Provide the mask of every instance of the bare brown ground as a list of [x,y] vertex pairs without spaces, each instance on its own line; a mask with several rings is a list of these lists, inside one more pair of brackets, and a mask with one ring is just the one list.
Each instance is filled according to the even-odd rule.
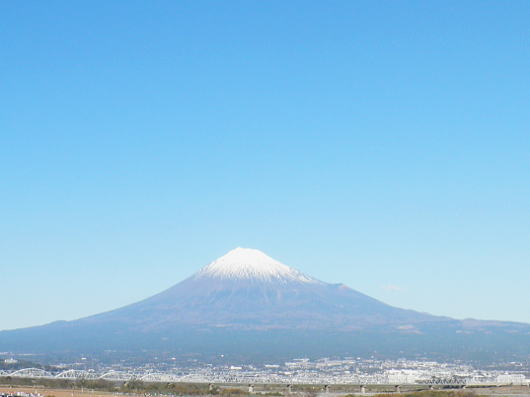
[[[0,393],[10,393],[21,392],[37,394],[38,393],[45,397],[105,397],[126,396],[120,393],[74,389],[62,389],[25,386],[0,386]],[[493,396],[497,397],[506,396],[508,397],[513,396],[530,396],[530,388],[527,386],[501,386],[497,387],[480,387],[476,388],[470,387],[465,391],[472,391],[478,396]],[[144,394],[139,394],[127,393],[126,397],[144,397]],[[330,393],[330,397],[333,395],[341,395],[348,394],[347,390],[337,393]],[[358,387],[355,392],[359,397],[363,396],[357,391]],[[392,393],[398,397],[399,393]],[[241,386],[244,391],[246,387]],[[367,395],[373,394],[373,391]],[[255,390],[259,393],[261,391]],[[297,393],[293,393],[295,396]]]
[[[117,393],[98,391],[73,390],[71,389],[57,389],[37,387],[19,386],[8,387],[4,386],[0,386],[0,393],[13,393],[17,392],[34,393],[34,394],[38,393],[45,397],[47,396],[62,397],[106,397],[115,396],[119,394]],[[131,394],[127,394],[128,397],[134,397],[140,395]],[[141,397],[144,397],[142,393]]]

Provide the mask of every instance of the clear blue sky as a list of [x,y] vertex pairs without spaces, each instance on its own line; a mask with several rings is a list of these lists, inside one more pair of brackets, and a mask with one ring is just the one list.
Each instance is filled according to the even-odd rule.
[[530,2],[526,1],[157,1],[5,1],[0,4],[0,273],[1,277],[0,330],[86,316],[139,300],[172,285],[236,246],[259,248],[274,257],[322,280],[343,283],[391,304],[454,317],[530,321]]

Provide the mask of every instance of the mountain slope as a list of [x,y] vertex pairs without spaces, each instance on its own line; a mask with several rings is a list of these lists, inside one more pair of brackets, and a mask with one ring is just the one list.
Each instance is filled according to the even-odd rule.
[[427,356],[457,358],[470,357],[529,356],[530,352],[530,325],[502,322],[461,321],[393,307],[340,284],[329,284],[312,278],[269,257],[258,250],[237,248],[203,268],[196,274],[161,293],[137,303],[115,310],[74,321],[56,323],[27,329],[0,332],[0,351],[74,352],[79,351],[97,353],[104,350],[165,352],[215,354],[219,352],[229,355],[276,358],[282,355],[377,354],[384,356],[406,356],[422,354]]
[[140,331],[169,328],[178,324],[194,326],[229,327],[236,329],[323,329],[344,330],[361,329],[373,326],[410,326],[414,323],[443,321],[447,319],[393,307],[342,285],[324,283],[274,260],[258,250],[237,248],[202,269],[198,273],[167,290],[143,301],[114,311],[91,317],[80,321],[93,322],[118,321],[131,324]]

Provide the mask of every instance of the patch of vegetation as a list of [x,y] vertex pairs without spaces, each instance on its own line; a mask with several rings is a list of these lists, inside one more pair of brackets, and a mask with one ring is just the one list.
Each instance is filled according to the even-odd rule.
[[217,388],[209,389],[208,385],[204,384],[173,383],[155,382],[144,382],[140,380],[133,380],[126,382],[120,387],[119,391],[123,393],[128,393],[132,392],[137,393],[142,393],[148,395],[161,395],[184,396],[190,396],[214,394],[219,394],[219,390]]
[[55,367],[48,365],[42,365],[38,363],[26,360],[15,360],[15,362],[11,362],[3,360],[0,360],[0,370],[13,371],[26,368],[36,368],[46,370],[51,370]]
[[239,388],[224,388],[220,390],[220,395],[225,396],[248,396],[249,394],[250,393]]
[[[428,391],[408,392],[404,392],[399,394],[400,397],[478,397],[477,394],[471,391],[453,390],[448,391],[444,391],[426,390]],[[382,393],[380,394],[376,394],[375,397],[396,397],[396,393]]]

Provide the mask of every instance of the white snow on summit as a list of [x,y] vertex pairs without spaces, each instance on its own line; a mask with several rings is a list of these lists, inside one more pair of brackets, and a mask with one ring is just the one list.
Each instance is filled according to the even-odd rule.
[[264,281],[293,281],[311,283],[317,281],[282,263],[273,259],[261,251],[256,249],[244,248],[239,247],[232,250],[203,268],[197,273],[196,277],[209,277],[229,279],[258,279]]

